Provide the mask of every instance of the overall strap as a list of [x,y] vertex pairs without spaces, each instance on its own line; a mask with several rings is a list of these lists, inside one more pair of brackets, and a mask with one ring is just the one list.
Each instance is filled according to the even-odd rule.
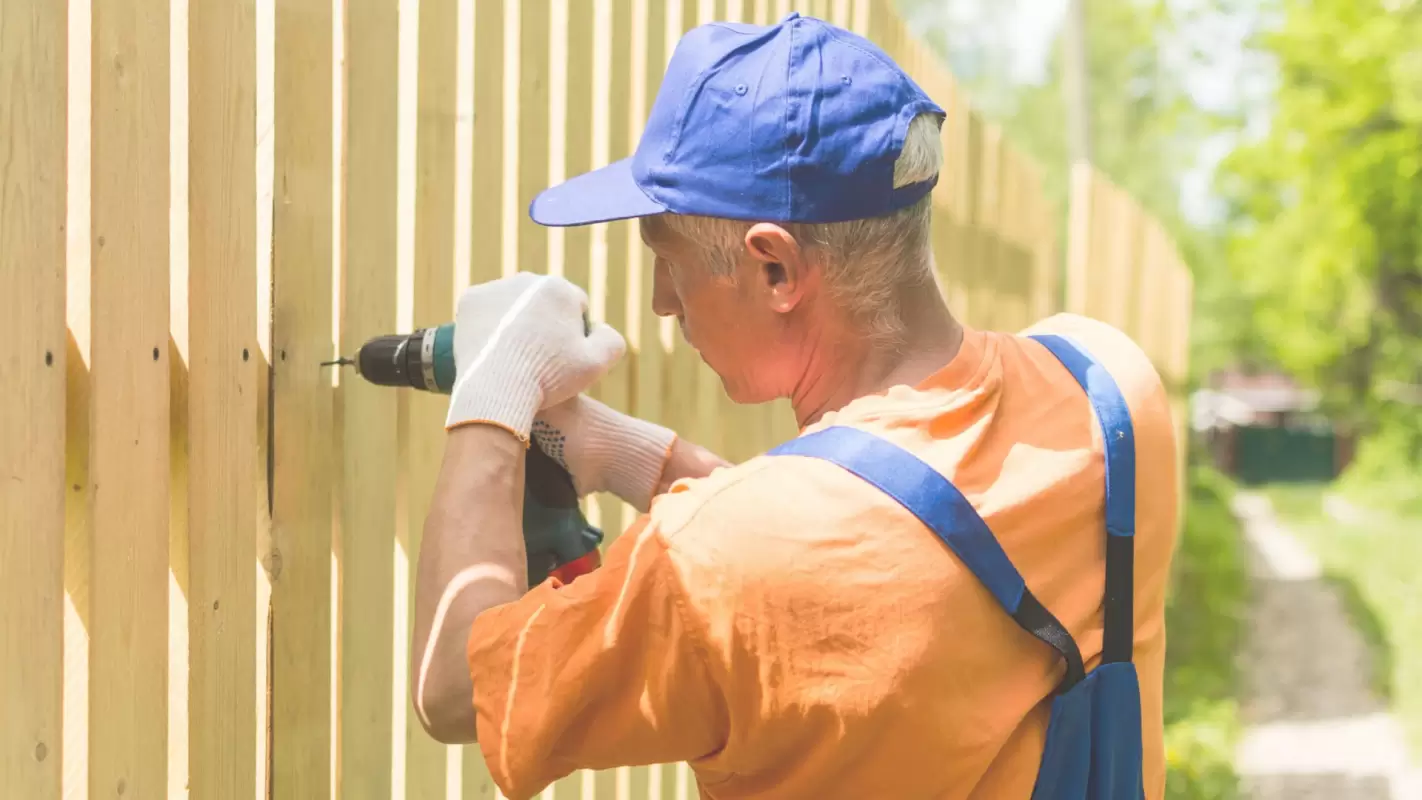
[[1134,433],[1129,408],[1117,384],[1104,367],[1082,346],[1064,336],[1043,334],[1030,337],[1044,345],[1068,370],[1087,393],[1103,433],[1105,472],[1105,519],[1107,536],[1102,664],[1132,661],[1133,641],[1133,584],[1136,478]]
[[911,453],[875,435],[853,428],[834,426],[794,439],[771,450],[769,455],[794,455],[812,457],[836,464],[886,493],[923,522],[948,546],[1021,627],[1059,652],[1066,663],[1066,674],[1059,689],[1064,692],[1084,678],[1084,666],[1078,647],[1066,629],[1032,594],[981,517],[965,497],[949,480]]

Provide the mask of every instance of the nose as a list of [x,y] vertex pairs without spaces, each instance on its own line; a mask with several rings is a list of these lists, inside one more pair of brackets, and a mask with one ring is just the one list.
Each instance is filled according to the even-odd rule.
[[655,314],[662,317],[681,316],[682,308],[671,279],[669,264],[664,258],[655,258],[653,273],[652,309]]

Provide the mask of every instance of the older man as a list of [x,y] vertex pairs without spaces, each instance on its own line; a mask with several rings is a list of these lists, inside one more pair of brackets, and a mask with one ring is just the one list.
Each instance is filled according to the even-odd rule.
[[[1164,594],[1176,519],[1175,446],[1166,395],[1146,356],[1120,332],[1077,316],[1053,316],[1030,333],[1077,344],[1120,390],[1116,412],[1099,405],[1103,376],[1031,337],[966,328],[947,309],[934,277],[929,195],[939,171],[941,110],[874,44],[828,24],[793,14],[774,27],[716,24],[696,28],[677,46],[635,156],[546,191],[529,210],[537,223],[568,226],[635,217],[655,258],[653,310],[672,317],[739,403],[789,397],[802,432],[794,447],[732,466],[662,427],[618,413],[581,394],[623,353],[622,338],[603,325],[584,332],[585,295],[564,280],[523,274],[467,290],[456,323],[457,385],[450,402],[447,449],[419,557],[412,681],[414,709],[441,742],[479,742],[495,781],[510,798],[526,798],[575,769],[688,761],[706,798],[1028,798],[1049,766],[1043,747],[1059,693],[1101,663],[1139,670],[1139,710],[1115,718],[1134,740],[1136,796],[1161,797],[1164,778],[1161,714]],[[520,524],[524,450],[532,441],[559,455],[582,492],[613,491],[644,513],[608,549],[603,567],[574,581],[527,587]],[[836,461],[806,444],[828,431],[857,444]],[[1105,479],[1113,452],[1118,499],[1132,482],[1135,507],[1121,522]],[[1103,603],[1109,562],[1124,552],[1124,587]],[[950,500],[947,524],[923,507]]]

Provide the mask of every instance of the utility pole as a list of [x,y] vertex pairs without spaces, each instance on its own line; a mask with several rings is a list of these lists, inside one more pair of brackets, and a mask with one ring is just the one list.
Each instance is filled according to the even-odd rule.
[[1063,32],[1063,87],[1068,129],[1068,155],[1072,163],[1088,163],[1092,161],[1088,56],[1086,0],[1068,0]]

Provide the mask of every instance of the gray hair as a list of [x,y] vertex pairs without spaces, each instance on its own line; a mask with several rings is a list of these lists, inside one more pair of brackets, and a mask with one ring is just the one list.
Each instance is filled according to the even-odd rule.
[[[930,228],[932,195],[884,216],[832,223],[782,225],[822,267],[832,300],[865,325],[867,334],[878,339],[896,340],[902,331],[897,298],[905,288],[937,287],[933,269]],[[708,264],[717,276],[730,276],[744,251],[744,238],[751,222],[699,216],[666,214],[661,216],[671,231],[694,242],[704,253]],[[911,121],[893,172],[895,189],[929,180],[939,173],[943,159],[939,117],[922,113]]]

